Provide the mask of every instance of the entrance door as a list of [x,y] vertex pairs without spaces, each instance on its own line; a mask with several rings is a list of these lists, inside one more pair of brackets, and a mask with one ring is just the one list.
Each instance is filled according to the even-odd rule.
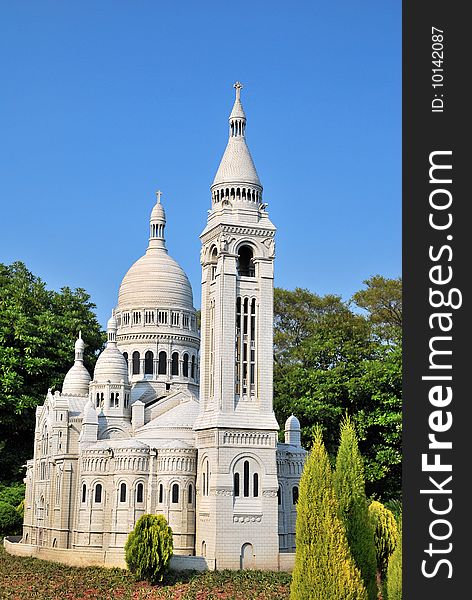
[[252,544],[246,542],[241,549],[241,558],[240,556],[241,569],[255,569],[255,557]]

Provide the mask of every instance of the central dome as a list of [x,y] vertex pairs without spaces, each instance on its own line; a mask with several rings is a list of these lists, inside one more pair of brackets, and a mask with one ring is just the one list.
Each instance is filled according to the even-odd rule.
[[119,290],[118,301],[118,309],[146,308],[162,306],[187,309],[193,311],[193,299],[191,285],[184,271],[174,259],[168,255],[164,248],[154,248],[150,247],[142,257],[133,264],[124,277]]

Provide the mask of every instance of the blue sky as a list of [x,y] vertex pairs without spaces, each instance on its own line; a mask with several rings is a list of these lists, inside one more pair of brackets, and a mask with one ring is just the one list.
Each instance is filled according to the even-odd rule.
[[287,288],[305,287],[320,294],[337,293],[347,299],[374,273],[397,278],[401,268],[401,3],[397,1],[267,2],[211,2],[128,0],[25,1],[0,3],[0,140],[0,263],[21,260],[53,290],[65,285],[85,288],[92,296],[102,325],[116,303],[119,284],[129,266],[146,251],[148,220],[157,189],[162,189],[167,216],[167,246],[191,279],[196,307],[200,306],[199,234],[203,230],[210,201],[209,189],[227,141],[227,120],[234,99],[233,81],[243,81],[242,99],[248,119],[246,138],[262,182],[270,216],[277,228],[276,285]]

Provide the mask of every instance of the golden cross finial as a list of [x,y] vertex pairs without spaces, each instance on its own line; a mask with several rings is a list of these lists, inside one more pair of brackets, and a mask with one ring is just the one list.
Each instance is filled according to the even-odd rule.
[[238,81],[237,80],[233,86],[236,90],[236,100],[240,100],[240,92],[243,87],[243,85]]
[[159,189],[156,193],[157,198],[157,202],[160,203],[161,201],[161,197],[162,193]]

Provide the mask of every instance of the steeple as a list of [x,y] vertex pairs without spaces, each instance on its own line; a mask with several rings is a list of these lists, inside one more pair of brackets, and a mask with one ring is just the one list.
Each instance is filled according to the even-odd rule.
[[150,235],[148,249],[159,249],[167,252],[165,241],[165,230],[166,218],[164,209],[161,203],[161,197],[162,193],[159,189],[156,193],[157,200],[155,205],[152,210],[150,218]]
[[236,82],[234,86],[236,93],[234,104],[229,119],[229,136],[228,143],[211,187],[213,204],[213,208],[220,207],[219,203],[230,204],[237,202],[244,203],[245,207],[257,209],[262,200],[262,186],[246,142],[246,116],[241,101],[241,90],[243,86],[240,82]]

